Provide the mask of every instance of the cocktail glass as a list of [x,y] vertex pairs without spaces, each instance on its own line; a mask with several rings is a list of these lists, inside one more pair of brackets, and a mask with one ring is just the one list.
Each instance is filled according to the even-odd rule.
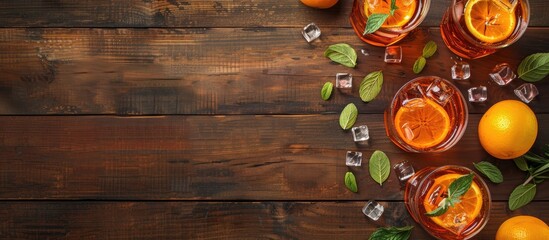
[[402,149],[409,152],[441,152],[447,150],[456,144],[460,140],[464,133],[468,122],[468,111],[465,99],[457,87],[448,81],[439,77],[433,76],[417,77],[410,81],[400,88],[394,97],[391,103],[385,112],[384,118],[386,133],[393,143]]
[[[440,167],[430,167],[422,169],[412,176],[406,184],[404,195],[405,205],[413,219],[418,223],[431,235],[439,239],[470,239],[482,230],[488,221],[491,207],[491,198],[489,190],[482,178],[468,168],[458,166],[451,165]],[[436,217],[430,217],[425,214],[437,208],[440,201],[448,195],[448,187],[451,182],[457,178],[473,172],[473,183],[467,192],[460,197],[460,202],[449,207],[446,213]]]
[[529,20],[529,5],[528,0],[452,0],[450,5],[444,16],[440,26],[442,37],[447,47],[456,54],[464,58],[474,59],[489,55],[495,52],[499,49],[509,46],[520,38],[524,33],[527,27]]
[[[396,10],[390,15],[391,5],[391,0],[355,0],[350,17],[350,22],[353,27],[355,32],[361,40],[375,46],[386,46],[394,44],[405,37],[409,32],[417,27],[424,19],[428,12],[431,0],[396,0]],[[363,34],[365,30],[367,20],[371,15],[376,13],[389,14],[388,18],[378,30],[370,34]]]

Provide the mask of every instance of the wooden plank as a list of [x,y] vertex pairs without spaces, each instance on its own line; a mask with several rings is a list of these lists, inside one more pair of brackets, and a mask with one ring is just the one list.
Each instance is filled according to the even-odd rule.
[[[42,239],[46,238],[65,239],[143,239],[219,239],[335,239],[366,239],[377,227],[414,225],[411,239],[434,239],[411,218],[402,202],[380,202],[385,208],[385,212],[377,222],[369,220],[362,214],[361,209],[365,202],[361,201],[355,202],[84,202],[62,201],[60,202],[0,202],[0,213],[3,219],[0,225],[0,237],[7,239]],[[475,238],[482,239],[492,239],[501,223],[512,216],[519,215],[531,215],[543,219],[549,219],[549,208],[545,207],[548,202],[535,202],[514,212],[507,211],[505,202],[493,202],[489,223]]]
[[[364,199],[403,200],[403,195],[396,177],[393,172],[382,188],[370,178],[367,168],[367,160],[374,150],[384,150],[393,164],[407,160],[412,162],[417,169],[429,166],[438,166],[454,164],[473,168],[472,163],[485,160],[487,155],[478,143],[477,125],[481,115],[471,115],[468,129],[459,143],[447,152],[434,154],[417,154],[405,153],[393,145],[385,135],[382,114],[364,114],[359,116],[357,124],[366,124],[370,127],[371,141],[369,146],[356,145],[352,140],[351,133],[340,130],[337,114],[325,115],[225,116],[110,117],[106,116],[28,116],[0,117],[0,189],[0,199],[137,199],[154,200],[158,199],[273,200],[360,200]],[[505,184],[489,184],[493,200],[506,200],[513,188],[524,181],[526,176],[510,161],[492,160],[504,172]],[[364,167],[350,169],[345,166],[345,155],[347,150],[357,150],[364,153]],[[345,189],[344,180],[345,172],[353,170],[358,180],[359,193],[355,194]],[[540,128],[537,140],[538,148],[549,141],[549,133]],[[549,114],[538,115],[539,126],[549,125]],[[549,191],[538,191],[536,200],[549,200]]]
[[[301,27],[311,22],[327,27],[350,27],[348,17],[351,12],[353,1],[349,0],[341,0],[335,7],[325,10],[318,10],[307,7],[296,0],[282,0],[278,1],[262,0],[238,0],[234,1],[224,0],[215,1],[203,0],[105,0],[83,1],[57,0],[10,0],[0,2],[0,26],[7,27],[267,27]],[[428,14],[422,25],[427,26],[438,26],[446,9],[450,5],[450,0],[433,0]],[[548,4],[542,0],[530,0],[531,12],[530,26],[549,26],[549,19],[544,18]]]
[[[382,113],[399,87],[417,75],[412,72],[412,67],[424,44],[431,39],[437,42],[440,50],[430,60],[421,75],[436,75],[451,79],[451,54],[442,42],[438,28],[424,29],[415,32],[402,43],[404,54],[403,64],[387,64],[383,62],[384,49],[365,45],[348,29],[323,29],[322,39],[307,45],[297,28],[275,28],[267,30],[214,28],[210,29],[0,29],[0,110],[0,114],[108,114],[131,115],[154,114],[298,114],[338,112],[349,102],[354,102],[362,113]],[[483,112],[496,102],[505,99],[518,99],[512,90],[524,82],[519,79],[502,88],[489,80],[488,74],[496,64],[505,61],[515,68],[526,55],[548,50],[549,29],[528,29],[524,37],[515,44],[491,56],[471,61],[472,75],[471,80],[455,82],[463,94],[472,86],[484,85],[489,87],[488,103],[482,104],[469,104],[470,112],[475,113]],[[363,48],[370,52],[369,56],[359,54],[357,67],[353,70],[331,62],[322,55],[327,46],[340,42],[350,43],[357,51]],[[368,104],[363,104],[358,97],[358,87],[365,74],[383,69],[386,83],[377,99]],[[324,82],[333,81],[337,72],[351,72],[354,76],[354,89],[350,92],[336,92],[330,101],[321,101],[320,89]],[[530,105],[536,113],[549,113],[549,93],[549,80],[535,83],[541,93]]]

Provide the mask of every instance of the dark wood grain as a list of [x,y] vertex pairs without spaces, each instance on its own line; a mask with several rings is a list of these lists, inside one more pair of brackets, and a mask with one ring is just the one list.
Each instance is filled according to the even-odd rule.
[[[383,111],[398,89],[406,82],[418,76],[412,73],[412,65],[426,42],[431,39],[438,43],[439,52],[431,58],[421,75],[435,75],[451,79],[452,55],[442,42],[438,28],[418,30],[402,42],[404,57],[402,64],[387,64],[383,62],[384,49],[363,44],[350,29],[331,28],[323,29],[321,40],[307,44],[297,28],[276,28],[268,30],[223,28],[201,29],[0,29],[0,114],[108,114],[131,115],[156,114],[300,114],[338,112],[349,102],[354,102],[362,113],[379,113]],[[471,80],[455,82],[464,95],[469,87],[481,85],[488,86],[489,92],[488,101],[483,104],[469,104],[470,113],[483,112],[496,102],[505,99],[517,99],[512,90],[524,82],[517,79],[508,86],[501,87],[489,80],[488,74],[497,63],[509,62],[514,69],[525,56],[544,50],[549,39],[549,29],[528,29],[524,37],[512,46],[486,58],[471,61],[472,75]],[[359,55],[357,69],[351,69],[331,62],[322,55],[327,46],[339,42],[349,43],[358,51],[363,48],[370,52],[370,56]],[[362,103],[358,96],[358,86],[365,75],[375,70],[384,70],[385,83],[378,98],[369,104]],[[353,92],[336,92],[330,101],[321,101],[320,88],[325,81],[333,81],[337,72],[350,72],[355,76]],[[549,94],[549,80],[535,83],[541,93],[530,105],[536,113],[549,113]]]
[[[350,27],[348,19],[352,6],[352,0],[340,0],[338,4],[331,9],[321,10],[306,7],[297,0],[255,0],[251,1],[243,0],[232,1],[226,0],[211,1],[207,0],[106,0],[84,1],[58,0],[9,0],[0,2],[0,26],[11,27],[237,27],[301,27],[312,22],[328,27]],[[444,13],[450,4],[451,0],[432,0],[429,12],[422,26],[438,26]],[[544,18],[546,7],[544,0],[530,0],[531,14],[530,26],[549,26],[549,19]]]
[[[0,238],[7,239],[134,239],[308,239],[366,239],[376,228],[388,225],[397,226],[414,225],[411,239],[433,239],[417,224],[411,218],[402,202],[380,202],[385,208],[385,214],[376,222],[369,220],[362,214],[361,209],[366,201],[350,202],[82,202],[78,201],[66,202],[0,202],[0,213],[4,217],[0,226]],[[476,237],[480,239],[492,239],[501,223],[509,217],[517,215],[530,215],[545,219],[549,214],[549,208],[545,207],[543,202],[535,202],[515,212],[509,212],[506,208],[506,203],[493,202],[489,223]]]
[[[460,142],[447,152],[435,154],[415,154],[405,153],[394,146],[385,135],[382,114],[364,114],[359,116],[357,124],[367,124],[371,132],[371,141],[369,146],[354,145],[351,133],[342,131],[338,125],[338,115],[230,116],[110,117],[106,116],[48,116],[42,117],[24,116],[0,117],[0,125],[4,128],[0,133],[0,199],[154,199],[277,200],[356,200],[373,198],[383,200],[401,201],[403,196],[394,173],[381,188],[370,178],[367,168],[367,160],[374,150],[380,149],[386,152],[393,164],[406,160],[413,162],[416,168],[454,164],[472,167],[472,162],[484,161],[487,155],[478,143],[477,126],[480,115],[471,115],[468,129]],[[489,184],[493,200],[507,200],[512,188],[525,181],[525,174],[519,171],[512,161],[490,160],[503,170],[506,184]],[[358,180],[359,194],[352,193],[345,188],[343,178],[348,169],[345,165],[345,154],[349,150],[361,150],[365,157],[363,167],[352,169]],[[542,126],[537,141],[539,145],[549,142],[549,136]],[[549,114],[538,115],[539,126],[549,125]],[[549,192],[539,190],[535,199],[549,200]]]

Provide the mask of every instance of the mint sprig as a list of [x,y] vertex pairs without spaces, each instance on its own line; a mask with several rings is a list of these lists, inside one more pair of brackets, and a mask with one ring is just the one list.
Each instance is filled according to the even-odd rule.
[[536,195],[537,185],[542,183],[545,179],[549,179],[549,144],[546,144],[543,150],[543,154],[539,155],[533,152],[529,152],[513,160],[519,169],[527,173],[527,178],[524,183],[516,187],[510,194],[508,203],[509,209],[513,211],[530,203]]
[[396,227],[378,228],[375,232],[370,235],[369,240],[388,240],[386,239],[395,240],[406,240],[410,237],[413,226],[406,226],[402,227]]
[[451,183],[448,188],[447,197],[442,200],[441,201],[436,209],[432,211],[426,213],[427,216],[432,217],[439,216],[445,213],[449,208],[454,206],[455,204],[460,202],[460,198],[469,190],[472,184],[473,178],[474,176],[472,172],[470,174],[462,176],[458,178]]
[[396,5],[396,0],[391,0],[389,14],[383,13],[374,13],[372,14],[368,17],[363,35],[369,34],[373,33],[379,29],[387,19],[389,16],[393,16],[395,11],[399,9]]

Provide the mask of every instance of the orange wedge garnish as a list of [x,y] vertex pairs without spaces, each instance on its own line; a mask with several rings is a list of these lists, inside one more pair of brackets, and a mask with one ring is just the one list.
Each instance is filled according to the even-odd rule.
[[514,31],[516,23],[516,18],[514,13],[514,9],[509,9],[504,5],[495,0],[469,0],[465,7],[464,15],[465,24],[468,30],[474,37],[483,42],[488,43],[494,43],[506,40]]
[[[480,213],[482,206],[483,197],[479,187],[474,181],[470,188],[460,199],[461,201],[448,209],[446,213],[436,217],[431,217],[431,220],[440,226],[450,230],[461,229],[455,225],[466,226],[474,220]],[[442,196],[438,196],[436,200],[429,196],[437,196],[433,191],[446,192],[450,184],[456,179],[462,176],[461,174],[450,173],[450,174],[443,175],[435,179],[433,184],[427,193],[426,197],[423,204],[426,211],[429,212],[435,210],[438,206],[438,202],[442,201]]]
[[421,149],[435,146],[443,141],[450,131],[450,120],[448,114],[444,108],[432,100],[428,99],[418,98],[410,101],[401,107],[397,112],[395,116],[395,127],[397,132],[400,136],[408,145]]
[[[417,5],[416,0],[397,0],[396,5],[398,8],[393,15],[389,15],[389,16],[382,26],[387,28],[402,27],[411,20],[415,12]],[[367,18],[374,13],[381,13],[390,14],[390,0],[366,0],[364,6],[365,13]]]

